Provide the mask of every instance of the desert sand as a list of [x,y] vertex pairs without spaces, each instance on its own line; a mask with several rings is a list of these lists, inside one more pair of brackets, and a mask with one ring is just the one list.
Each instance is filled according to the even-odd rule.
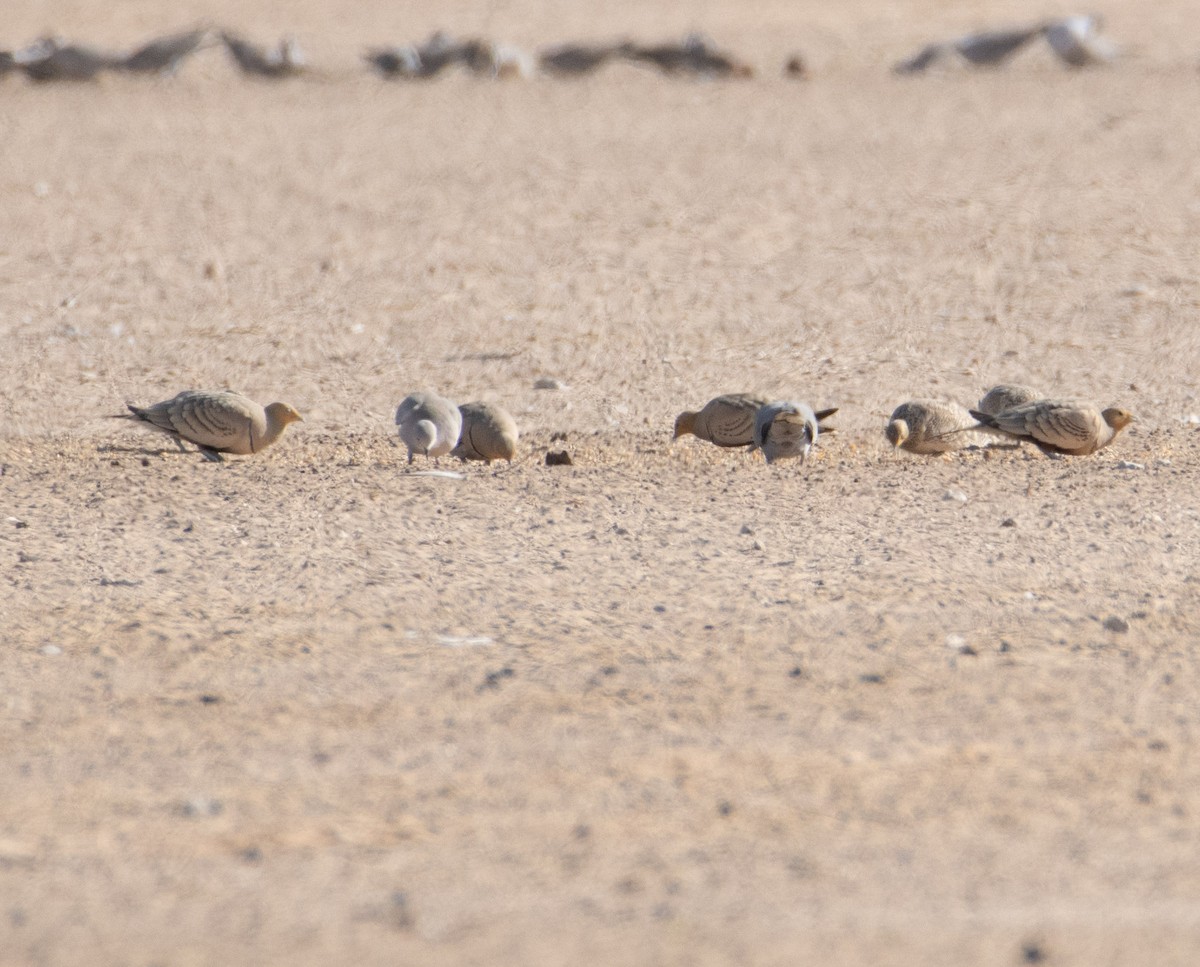
[[[202,51],[173,79],[113,77],[74,87],[0,81],[0,628],[1,632],[0,964],[1193,964],[1200,941],[1200,747],[1197,244],[1200,233],[1200,26],[1191,2],[1097,4],[1126,56],[1111,68],[1070,72],[1033,46],[1002,70],[896,78],[888,68],[927,41],[1072,11],[1020,2],[479,4],[197,3],[184,14],[154,3],[53,2],[14,10],[4,26],[9,47],[49,30],[115,48],[206,18],[264,42],[294,33],[319,73],[280,84],[243,80],[219,50]],[[697,27],[759,68],[754,80],[703,83],[618,64],[584,80],[383,82],[358,61],[365,46],[419,40],[438,26],[534,47],[575,39],[673,39]],[[889,449],[882,426],[903,399],[941,395],[970,405],[1001,380],[1129,408],[1137,421],[1099,455],[1055,460],[1022,446],[923,458]],[[227,388],[294,405],[305,417],[266,453],[214,464],[111,416],[189,388]],[[674,416],[720,393],[753,390],[841,409],[806,465],[670,438]],[[391,414],[416,389],[504,403],[523,430],[513,464],[406,463]],[[803,51],[813,78],[799,84],[780,73],[789,52]],[[545,467],[546,450],[568,450],[573,466]]]

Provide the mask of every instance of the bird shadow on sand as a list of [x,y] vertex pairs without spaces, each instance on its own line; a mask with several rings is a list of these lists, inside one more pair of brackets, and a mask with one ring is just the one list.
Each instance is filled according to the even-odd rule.
[[97,447],[97,453],[104,454],[118,454],[135,455],[147,457],[179,457],[203,455],[196,450],[187,449],[165,448],[152,449],[147,447],[127,446],[112,444],[104,444]]

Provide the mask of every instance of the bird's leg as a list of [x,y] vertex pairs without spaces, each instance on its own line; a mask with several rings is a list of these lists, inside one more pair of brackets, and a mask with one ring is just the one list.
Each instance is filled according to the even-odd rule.
[[224,459],[220,453],[212,448],[202,446],[198,448],[206,460],[213,462],[224,462]]

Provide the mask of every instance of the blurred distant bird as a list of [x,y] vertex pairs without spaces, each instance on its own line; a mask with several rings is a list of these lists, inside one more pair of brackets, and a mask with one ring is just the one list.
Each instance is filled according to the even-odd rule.
[[643,46],[630,42],[621,43],[616,50],[625,58],[638,62],[652,64],[667,73],[683,74],[688,73],[705,76],[736,77],[753,77],[753,68],[713,48],[703,35],[692,33],[679,44],[668,43],[650,46]]
[[121,60],[118,56],[80,45],[64,44],[57,38],[47,37],[14,54],[14,62],[30,79],[38,82],[59,81],[90,81],[103,71],[119,66]]
[[421,69],[421,58],[416,48],[410,45],[404,45],[368,50],[364,55],[364,59],[385,77],[406,77],[410,78],[419,76]]
[[542,70],[553,74],[578,76],[595,71],[618,54],[619,45],[614,43],[608,44],[588,45],[572,43],[545,49],[538,54],[539,65]]
[[473,57],[480,56],[478,41],[459,42],[444,31],[435,31],[423,44],[417,47],[421,66],[418,76],[427,78],[435,76],[448,66],[461,63],[465,64]]
[[238,393],[227,391],[202,391],[188,390],[178,394],[173,398],[143,408],[127,402],[131,415],[123,415],[117,418],[136,420],[172,437],[182,450],[184,441],[194,443],[208,460],[221,461],[221,453],[248,455],[259,452],[276,441],[290,423],[303,420],[292,406],[277,402],[265,407]]
[[1012,56],[1042,32],[1042,27],[1038,27],[982,32],[965,36],[953,42],[954,49],[971,64],[977,66],[997,66]]
[[419,45],[405,45],[374,49],[367,52],[366,60],[386,77],[427,79],[435,77],[448,67],[461,64],[478,73],[498,73],[495,49],[490,45],[478,40],[459,41],[440,29]]
[[780,459],[797,457],[804,462],[818,438],[819,432],[817,417],[808,404],[800,402],[778,401],[763,406],[756,414],[754,428],[754,448],[761,449],[768,464]]
[[189,31],[154,39],[141,46],[125,57],[120,66],[130,72],[174,74],[184,60],[198,49],[209,37],[208,28],[198,28]]
[[493,79],[524,79],[532,76],[535,69],[534,61],[526,51],[511,44],[482,41],[471,41],[464,45],[466,66],[476,75]]
[[1042,29],[1046,39],[1056,55],[1068,66],[1079,67],[1108,63],[1114,60],[1118,52],[1117,45],[1099,33],[1102,25],[1099,16],[1076,15],[1046,24]]
[[976,424],[969,411],[960,405],[949,401],[922,399],[904,402],[894,410],[885,429],[885,436],[894,447],[918,454],[936,454],[961,449],[971,443],[974,436],[970,431]]
[[923,48],[912,57],[895,65],[893,71],[899,74],[909,74],[922,72],[952,52],[952,46],[944,43],[932,43]]
[[529,77],[533,72],[533,61],[526,52],[514,46],[475,39],[459,41],[443,31],[436,31],[421,45],[405,45],[370,49],[364,55],[364,59],[384,76],[391,78],[426,79],[433,78],[449,67],[460,63],[476,75],[498,78]]
[[932,43],[923,48],[911,58],[898,64],[893,68],[896,73],[906,74],[922,72],[934,64],[952,57],[956,54],[972,66],[999,66],[1043,32],[1042,24],[1032,27],[978,32],[947,42]]
[[1006,410],[1045,398],[1045,394],[1026,386],[1018,384],[998,384],[990,389],[978,403],[977,409],[989,415],[995,415]]
[[979,421],[980,428],[991,430],[1012,438],[1032,442],[1045,452],[1072,455],[1089,455],[1108,446],[1121,430],[1133,422],[1133,415],[1121,408],[1111,407],[1101,410],[1093,405],[1076,401],[1038,400],[992,415],[973,409],[970,414]]
[[292,38],[284,37],[274,49],[266,51],[229,32],[222,32],[221,37],[230,54],[240,69],[245,73],[266,78],[278,79],[298,75],[306,69],[306,59],[303,52]]
[[18,65],[12,52],[5,50],[0,50],[0,76],[3,76],[18,69]]
[[447,454],[458,445],[462,429],[462,415],[458,407],[450,400],[431,392],[416,392],[407,396],[397,408],[395,420],[400,438],[408,450],[408,463],[412,464],[415,453],[434,458]]

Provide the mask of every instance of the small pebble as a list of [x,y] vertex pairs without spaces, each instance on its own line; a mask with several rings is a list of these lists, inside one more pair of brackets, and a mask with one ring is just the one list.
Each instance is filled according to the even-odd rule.
[[59,646],[51,644],[43,646],[40,650],[41,654],[48,656],[57,656],[62,654],[62,650]]
[[573,466],[573,461],[568,452],[564,451],[547,451],[545,458],[545,466]]
[[1002,520],[1000,526],[1006,528],[1012,528],[1016,527],[1016,520],[1010,517]]
[[1122,459],[1117,464],[1117,469],[1124,470],[1141,470],[1145,469],[1144,464]]
[[1110,616],[1102,623],[1105,629],[1115,633],[1124,633],[1129,631],[1129,625],[1125,620],[1116,616]]
[[535,379],[533,386],[534,390],[563,390],[567,388],[566,384],[560,380],[553,377],[543,376]]
[[968,500],[967,494],[959,489],[947,489],[943,495],[943,500],[947,500],[965,504]]

